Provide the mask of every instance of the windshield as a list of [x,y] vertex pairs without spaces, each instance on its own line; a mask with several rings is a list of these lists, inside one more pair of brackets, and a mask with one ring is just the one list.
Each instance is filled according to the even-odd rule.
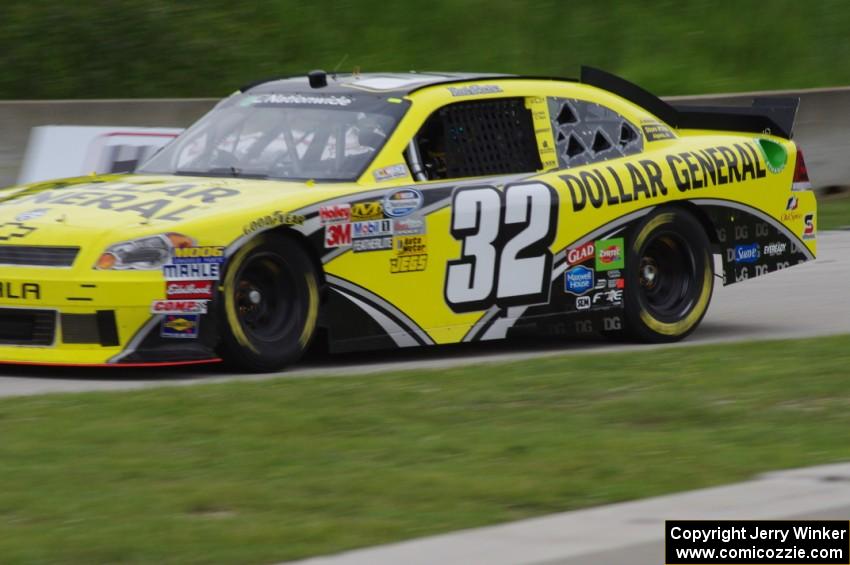
[[138,169],[138,173],[173,174],[302,180],[326,180],[349,181],[357,179],[383,146],[407,107],[407,103],[396,99],[392,102],[374,95],[350,95],[275,93],[248,94],[236,94],[227,99]]

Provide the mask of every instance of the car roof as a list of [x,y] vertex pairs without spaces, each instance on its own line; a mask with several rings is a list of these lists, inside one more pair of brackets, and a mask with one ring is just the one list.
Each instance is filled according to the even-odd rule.
[[379,73],[365,73],[327,74],[327,86],[314,89],[310,87],[308,77],[304,75],[268,79],[252,83],[241,88],[241,92],[264,93],[297,92],[302,93],[311,91],[332,94],[350,94],[359,90],[390,96],[403,96],[425,87],[441,84],[493,79],[520,78],[514,75],[487,73],[434,72]]

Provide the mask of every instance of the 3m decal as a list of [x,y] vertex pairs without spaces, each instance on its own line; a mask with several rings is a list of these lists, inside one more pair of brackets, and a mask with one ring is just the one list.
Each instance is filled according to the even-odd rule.
[[414,189],[406,188],[392,191],[385,197],[383,205],[386,215],[392,217],[401,217],[409,215],[421,207],[424,199],[422,193]]
[[394,274],[401,273],[424,271],[427,267],[427,261],[428,257],[425,253],[420,255],[409,255],[390,258],[390,272]]
[[461,257],[447,263],[444,293],[447,304],[456,312],[481,310],[493,305],[505,306],[548,302],[551,276],[552,256],[549,247],[554,239],[557,227],[558,195],[551,187],[541,182],[508,184],[502,192],[491,186],[465,187],[455,190],[452,203],[451,235],[462,244]]
[[201,246],[197,247],[190,247],[174,248],[171,263],[177,265],[184,264],[207,263],[215,263],[222,264],[225,260],[224,247],[218,246]]
[[320,220],[323,225],[325,224],[343,222],[349,222],[351,219],[351,206],[348,204],[337,204],[333,205],[319,207],[319,214]]
[[417,255],[427,253],[427,240],[425,236],[404,236],[395,238],[395,243],[393,247],[396,255],[402,256],[405,255]]
[[325,226],[325,248],[335,248],[347,246],[350,246],[352,241],[352,226],[349,222],[345,224],[331,224]]
[[357,222],[357,221],[372,220],[379,220],[383,218],[384,212],[381,202],[377,201],[373,201],[371,202],[366,202],[356,203],[351,205],[351,220]]
[[166,280],[217,280],[220,276],[220,264],[216,263],[194,263],[192,264],[168,264],[163,266],[163,273]]
[[199,280],[195,281],[190,280],[186,281],[170,281],[166,282],[166,299],[212,299],[214,290],[214,281],[210,280]]
[[565,292],[577,295],[583,294],[592,289],[595,283],[594,271],[584,266],[579,265],[565,272],[564,280],[565,286]]
[[185,314],[181,315],[169,314],[164,317],[161,323],[161,328],[160,335],[164,338],[197,338],[199,330],[200,316],[196,314]]
[[624,242],[623,238],[611,238],[613,239],[601,240],[596,241],[596,259],[595,266],[597,271],[606,271],[614,269],[621,269],[625,267]]
[[151,313],[157,314],[176,313],[203,314],[207,313],[207,300],[155,300],[151,306]]
[[303,225],[305,219],[305,215],[286,213],[280,211],[276,211],[268,215],[255,219],[243,227],[243,234],[246,235],[262,230],[284,225]]

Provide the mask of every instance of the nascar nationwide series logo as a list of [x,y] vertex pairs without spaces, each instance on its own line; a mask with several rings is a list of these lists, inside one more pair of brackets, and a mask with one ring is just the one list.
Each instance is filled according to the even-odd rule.
[[422,193],[415,189],[406,188],[394,191],[390,193],[385,197],[383,205],[384,211],[388,217],[402,217],[408,215],[417,210],[421,207],[424,199]]

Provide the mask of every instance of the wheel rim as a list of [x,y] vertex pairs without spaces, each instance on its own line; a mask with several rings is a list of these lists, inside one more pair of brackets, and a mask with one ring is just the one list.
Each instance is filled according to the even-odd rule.
[[233,302],[239,322],[247,336],[254,342],[273,342],[282,338],[293,321],[295,289],[292,279],[282,258],[272,253],[263,253],[250,258],[242,267],[236,278],[233,293]]
[[682,318],[693,308],[698,288],[697,264],[691,248],[682,237],[674,233],[659,233],[647,242],[640,257],[638,272],[641,299],[646,309],[657,319],[664,321],[676,321]]

